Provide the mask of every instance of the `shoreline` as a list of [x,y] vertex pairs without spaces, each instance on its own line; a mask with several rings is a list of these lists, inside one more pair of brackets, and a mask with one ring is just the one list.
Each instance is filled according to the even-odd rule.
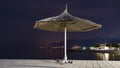
[[67,51],[72,52],[94,52],[107,53],[120,53],[120,50],[76,50],[70,49]]

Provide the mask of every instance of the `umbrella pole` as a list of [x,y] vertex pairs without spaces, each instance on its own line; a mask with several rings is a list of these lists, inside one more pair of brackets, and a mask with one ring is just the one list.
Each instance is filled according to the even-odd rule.
[[67,56],[67,27],[65,27],[64,30],[64,58],[63,63],[68,63]]

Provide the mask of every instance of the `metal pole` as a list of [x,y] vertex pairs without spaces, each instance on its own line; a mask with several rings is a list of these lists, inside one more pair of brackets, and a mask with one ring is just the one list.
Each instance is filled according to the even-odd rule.
[[65,26],[64,31],[64,58],[63,63],[68,63],[67,56],[67,28]]

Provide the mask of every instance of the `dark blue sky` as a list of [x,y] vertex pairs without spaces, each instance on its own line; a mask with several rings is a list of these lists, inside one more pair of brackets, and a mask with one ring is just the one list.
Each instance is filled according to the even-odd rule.
[[82,33],[78,32],[74,33],[68,33],[68,39],[79,39],[83,40],[85,39],[104,38],[120,38],[120,0],[0,0],[0,45],[4,44],[5,43],[38,43],[44,41],[56,41],[63,40],[63,33],[59,32],[53,32],[45,31],[34,29],[33,28],[34,25],[36,20],[38,20],[49,17],[58,15],[64,11],[66,2],[68,5],[68,11],[73,15],[82,18],[88,19],[100,24],[104,26],[100,29],[88,32]]

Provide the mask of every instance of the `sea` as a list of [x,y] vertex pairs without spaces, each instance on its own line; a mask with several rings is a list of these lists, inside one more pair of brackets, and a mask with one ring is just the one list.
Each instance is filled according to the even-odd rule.
[[[0,59],[63,59],[64,57],[64,49],[58,48],[53,49],[49,48],[34,49],[30,48],[32,49],[1,49],[0,52]],[[114,61],[120,61],[120,53],[107,53],[93,52],[86,51],[82,52],[75,52],[67,51],[67,55],[69,60],[101,60],[112,61],[116,60]]]

